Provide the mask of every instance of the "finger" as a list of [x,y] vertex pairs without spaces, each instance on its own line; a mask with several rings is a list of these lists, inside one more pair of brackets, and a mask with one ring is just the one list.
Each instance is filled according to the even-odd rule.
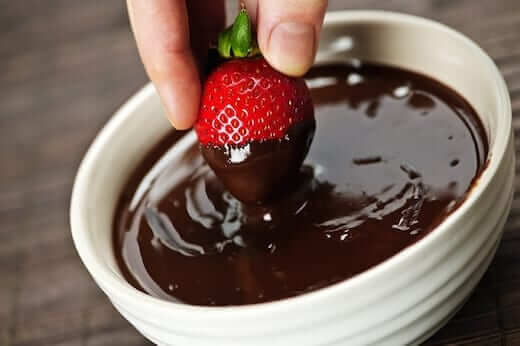
[[303,75],[312,65],[316,52],[323,19],[327,5],[327,0],[258,0],[258,12],[257,16],[258,24],[258,40],[260,48],[265,57],[273,67],[288,75],[297,76]]
[[200,79],[196,64],[191,50],[187,12],[185,1],[177,0],[127,0],[130,18],[140,54],[149,77],[154,83],[160,95],[168,114],[169,119],[175,128],[184,129],[192,126],[197,116],[200,96]]

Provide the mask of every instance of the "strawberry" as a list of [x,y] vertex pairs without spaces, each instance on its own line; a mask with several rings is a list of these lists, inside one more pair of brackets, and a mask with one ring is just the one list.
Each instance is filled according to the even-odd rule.
[[305,119],[313,118],[313,106],[309,91],[303,79],[288,77],[273,69],[263,58],[257,58],[230,60],[217,68],[210,74],[204,85],[199,116],[195,128],[201,144],[226,145],[242,145],[252,141],[263,141],[273,139],[283,139],[288,130],[292,125]]
[[198,137],[203,155],[208,163],[231,193],[244,202],[253,203],[261,203],[272,197],[275,190],[281,190],[298,171],[308,151],[315,129],[314,111],[310,93],[303,79],[290,77],[275,70],[258,53],[251,31],[251,25],[246,10],[242,9],[232,26],[219,35],[218,51],[227,60],[211,72],[204,83],[198,119],[194,127]]

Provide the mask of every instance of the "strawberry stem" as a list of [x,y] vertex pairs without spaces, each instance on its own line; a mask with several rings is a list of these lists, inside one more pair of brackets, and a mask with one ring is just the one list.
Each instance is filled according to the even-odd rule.
[[225,58],[244,58],[253,56],[259,53],[258,46],[256,40],[253,36],[252,28],[250,19],[246,9],[243,7],[237,16],[233,24],[222,32],[220,34],[218,38],[218,50],[221,56]]

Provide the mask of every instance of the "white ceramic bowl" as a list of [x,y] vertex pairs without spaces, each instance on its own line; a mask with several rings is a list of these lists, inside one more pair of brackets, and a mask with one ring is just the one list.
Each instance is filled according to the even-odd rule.
[[514,156],[510,101],[505,83],[493,62],[479,47],[462,35],[440,24],[424,19],[395,13],[368,11],[330,12],[326,18],[317,61],[322,62],[355,58],[400,66],[432,76],[460,92],[473,106],[481,117],[490,139],[489,163],[465,202],[428,236],[385,262],[349,280],[318,291],[277,302],[238,307],[199,307],[166,302],[137,291],[125,281],[115,262],[112,247],[112,219],[119,195],[129,175],[154,144],[170,130],[154,88],[149,85],[134,96],[115,115],[97,137],[83,160],[74,185],[71,209],[71,224],[75,245],[85,265],[97,283],[124,317],[149,339],[160,345],[193,346],[209,345],[216,346],[287,346],[385,344],[398,345],[419,343],[440,328],[462,305],[486,270],[496,250],[511,203],[514,173]]

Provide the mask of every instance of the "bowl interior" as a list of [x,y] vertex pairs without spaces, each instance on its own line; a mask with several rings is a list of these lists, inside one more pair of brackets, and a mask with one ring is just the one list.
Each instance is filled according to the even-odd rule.
[[[456,90],[469,101],[481,118],[487,132],[490,143],[490,155],[488,167],[478,183],[484,185],[496,169],[509,139],[510,119],[507,115],[508,99],[504,83],[492,61],[466,38],[442,26],[423,19],[380,12],[353,12],[330,13],[326,18],[316,63],[336,62],[357,59],[403,67],[433,77]],[[115,261],[112,248],[112,222],[119,195],[130,175],[149,150],[171,129],[154,88],[149,84],[120,109],[99,135],[89,150],[80,168],[73,193],[71,216],[74,241],[84,262],[102,289],[117,281],[124,282],[126,289],[138,292],[125,282]],[[477,193],[478,185],[472,193]]]
[[477,53],[480,49],[462,35],[453,35],[453,31],[441,25],[420,25],[432,22],[417,18],[413,21],[401,20],[397,17],[381,13],[377,16],[361,14],[346,23],[334,15],[330,16],[331,21],[324,31],[321,39],[317,62],[344,61],[350,59],[380,63],[401,67],[432,77],[457,91],[474,107],[481,119],[486,130],[491,149],[495,141],[500,119],[496,116],[502,100],[496,81],[496,70],[487,57]]

